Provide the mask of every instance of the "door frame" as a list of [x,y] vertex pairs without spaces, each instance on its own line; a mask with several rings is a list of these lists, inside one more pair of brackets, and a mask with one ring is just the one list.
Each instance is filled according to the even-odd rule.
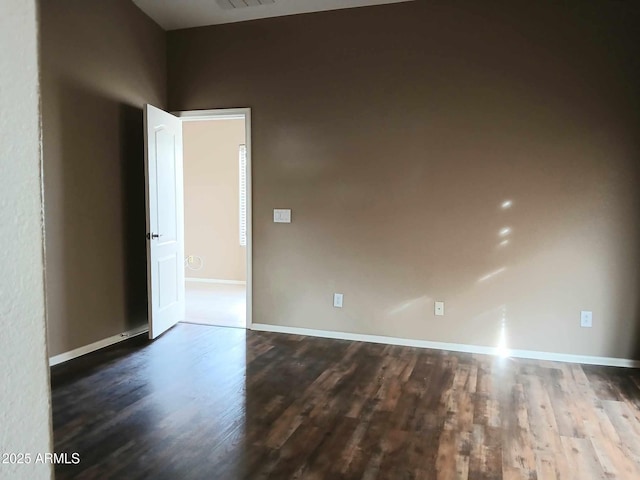
[[253,243],[252,226],[252,154],[251,131],[251,108],[233,108],[229,109],[216,109],[200,110],[178,111],[171,113],[179,118],[184,122],[232,119],[240,119],[244,118],[245,126],[246,158],[246,185],[247,183],[246,200],[247,209],[246,216],[247,220],[246,233],[247,237],[246,254],[246,329],[252,329],[252,294],[253,290],[252,261],[252,247]]

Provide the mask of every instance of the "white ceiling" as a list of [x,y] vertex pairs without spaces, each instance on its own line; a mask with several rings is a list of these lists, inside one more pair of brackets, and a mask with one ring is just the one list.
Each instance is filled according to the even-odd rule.
[[132,0],[136,5],[166,30],[171,30],[209,25],[239,22],[249,20],[322,11],[404,2],[413,0]]

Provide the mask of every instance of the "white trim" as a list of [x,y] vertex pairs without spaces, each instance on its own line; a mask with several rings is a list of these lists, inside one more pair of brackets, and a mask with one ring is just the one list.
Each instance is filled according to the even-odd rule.
[[252,330],[317,337],[375,343],[442,350],[468,353],[510,357],[526,359],[542,360],[573,363],[632,368],[640,368],[640,361],[637,360],[618,358],[556,353],[525,350],[509,350],[503,353],[497,348],[493,347],[451,343],[437,342],[422,340],[342,332],[253,323]]
[[221,284],[242,285],[246,285],[247,281],[234,280],[216,279],[202,278],[188,277],[184,280],[188,282],[201,283]]
[[112,336],[73,350],[53,356],[49,360],[49,366],[53,366],[70,360],[120,342],[132,337],[146,333],[150,330],[147,325],[118,334]]
[[253,284],[252,246],[253,242],[252,229],[252,144],[251,121],[251,108],[234,108],[230,109],[215,109],[171,112],[184,121],[195,121],[244,118],[245,122],[246,168],[246,177],[247,193],[246,197],[247,207],[246,211],[247,221],[246,236],[247,234],[246,257],[246,329],[252,329],[252,306]]

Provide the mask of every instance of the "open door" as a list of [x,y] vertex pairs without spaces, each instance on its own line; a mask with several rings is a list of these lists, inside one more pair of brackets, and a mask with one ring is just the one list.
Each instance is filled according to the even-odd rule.
[[150,105],[144,105],[146,200],[148,304],[149,326],[149,338],[154,339],[183,319],[185,314],[184,266],[183,165],[182,124],[180,119],[164,111]]

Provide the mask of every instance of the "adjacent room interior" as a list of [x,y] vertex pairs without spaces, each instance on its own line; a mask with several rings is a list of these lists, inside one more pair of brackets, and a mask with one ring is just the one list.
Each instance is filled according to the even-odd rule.
[[247,188],[245,116],[220,116],[216,119],[183,121],[184,208],[185,236],[185,292],[186,310],[185,321],[210,325],[246,328],[246,296],[247,264],[246,193]]
[[[80,463],[0,465],[0,478],[165,478],[568,479],[638,480],[640,471],[640,23],[639,3],[618,1],[244,0],[161,2],[154,0],[7,0],[0,4],[0,35],[7,50],[0,73],[0,99],[14,135],[3,136],[2,213],[2,316],[6,334],[0,340],[5,377],[0,435],[5,451],[79,453]],[[183,245],[172,250],[173,280],[163,291],[176,300],[172,320],[155,333],[150,251],[168,238],[149,228],[148,111],[156,107],[185,141],[180,161],[185,220],[172,225]],[[187,112],[249,109],[251,121],[192,119]],[[246,155],[246,192],[242,193],[242,154]],[[242,201],[247,208],[244,247]]]

